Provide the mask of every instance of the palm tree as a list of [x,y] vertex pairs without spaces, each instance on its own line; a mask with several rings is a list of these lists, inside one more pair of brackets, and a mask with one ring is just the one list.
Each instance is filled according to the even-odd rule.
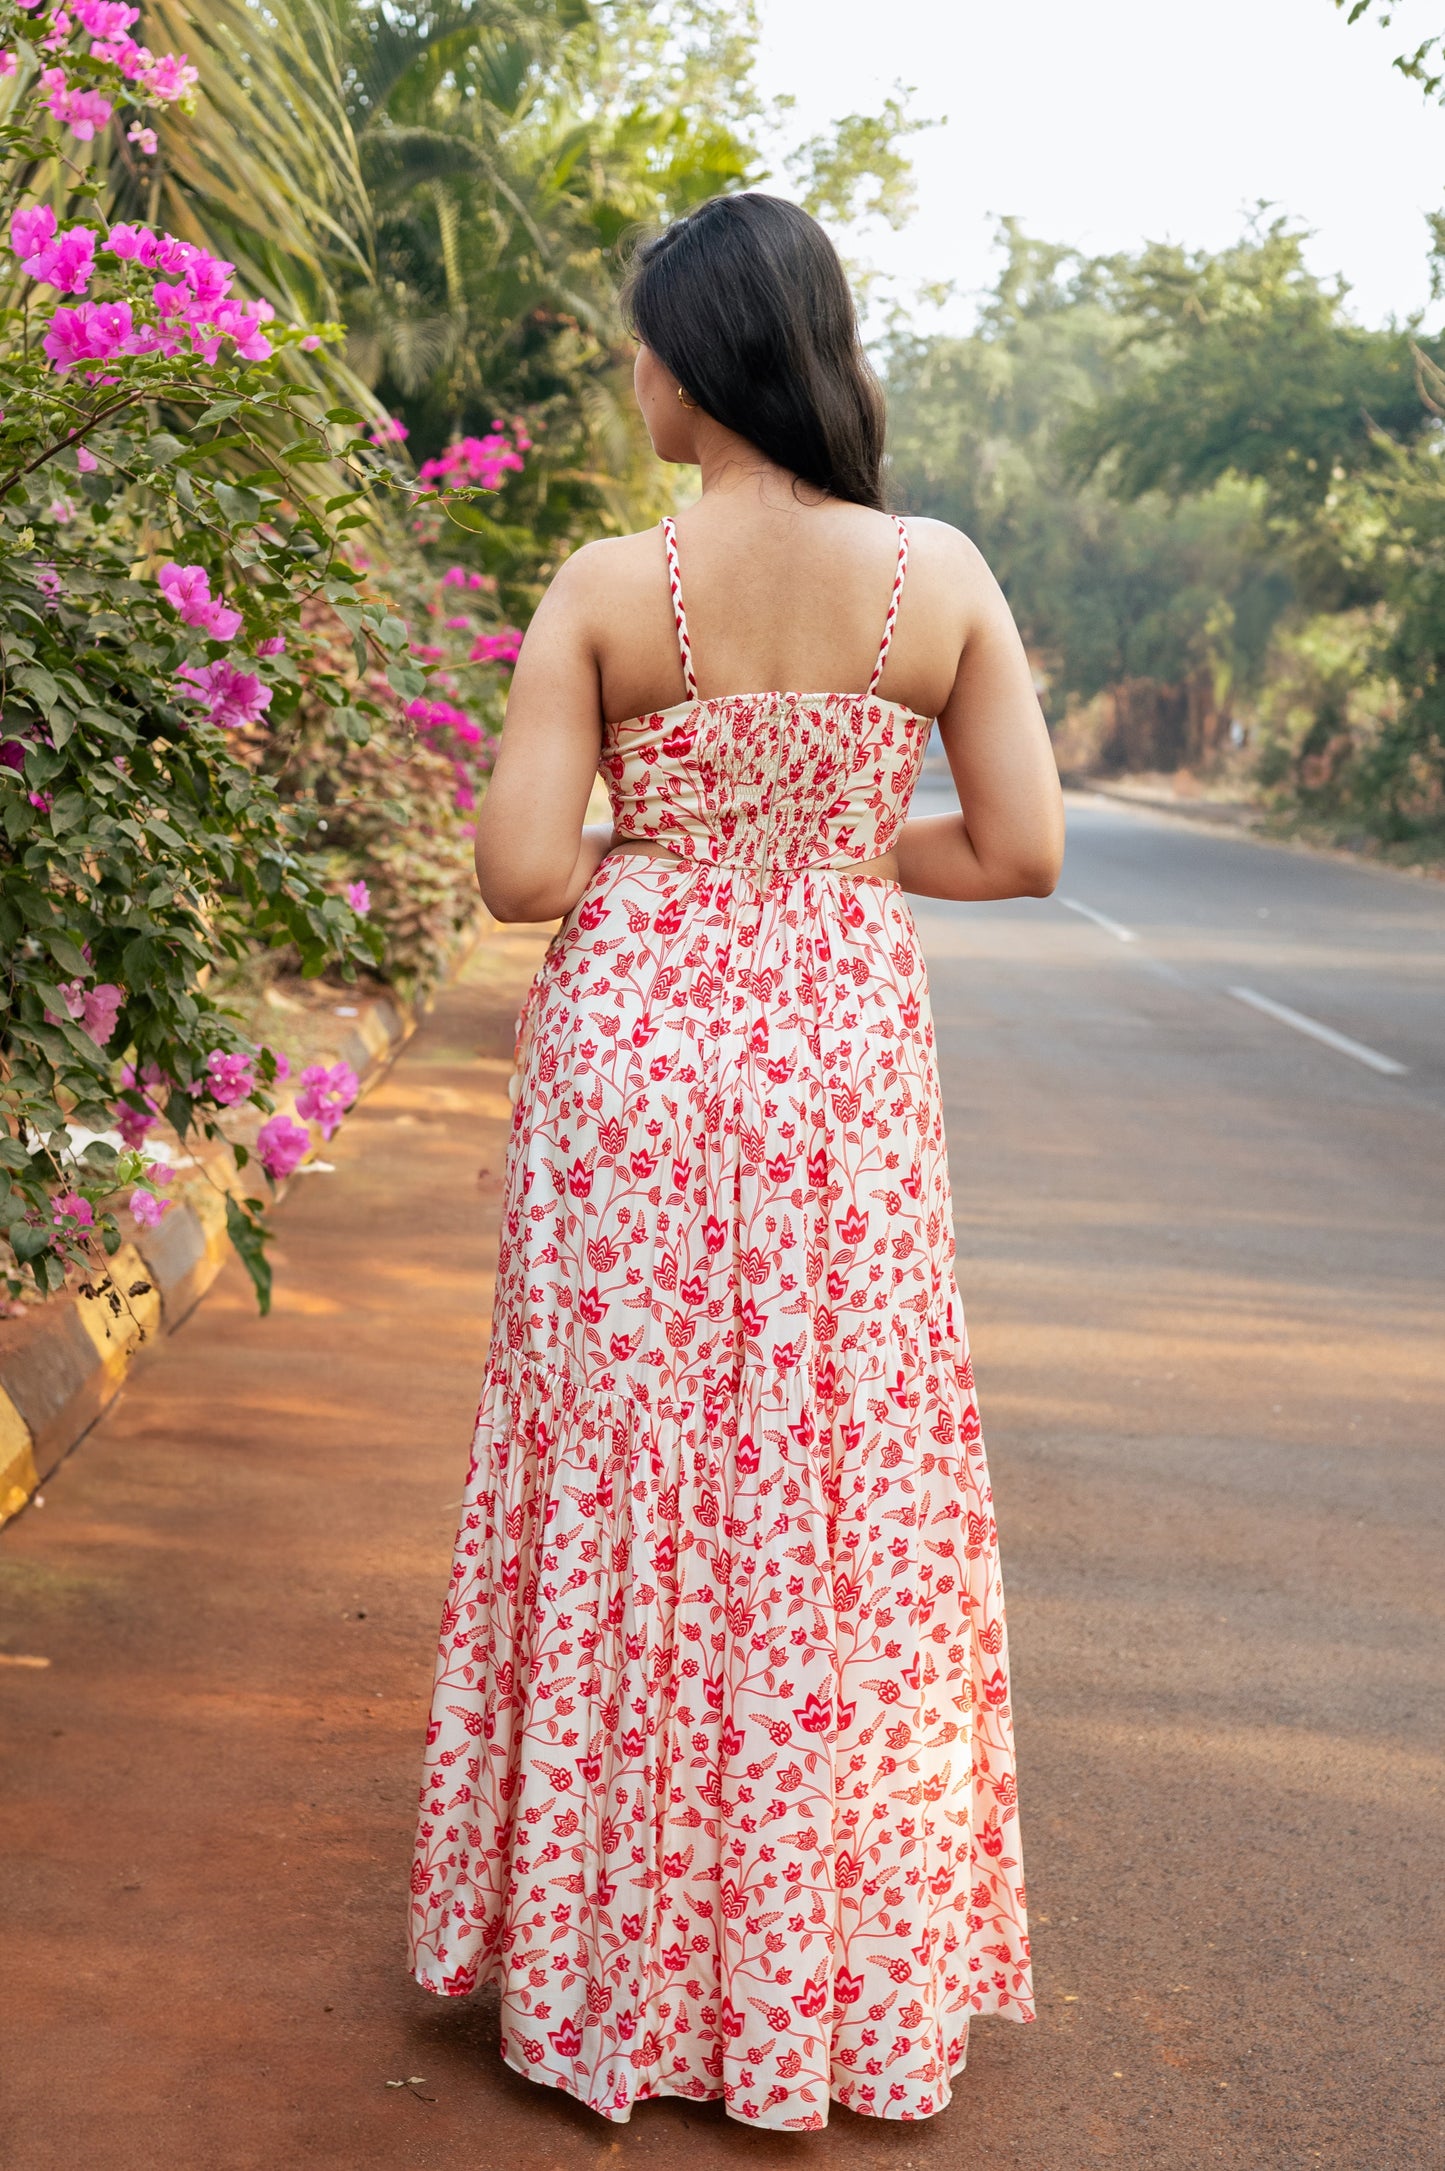
[[[639,0],[596,9],[586,0],[271,0],[146,1],[138,33],[155,48],[187,52],[201,73],[196,115],[164,114],[156,168],[119,142],[110,149],[116,215],[156,218],[233,259],[246,283],[296,319],[345,321],[343,358],[318,365],[327,384],[402,415],[418,458],[501,417],[528,415],[540,448],[509,493],[505,520],[482,527],[482,555],[515,565],[524,528],[545,557],[580,525],[623,525],[637,512],[641,453],[619,386],[620,344],[613,311],[618,243],[629,230],[746,178],[753,158],[719,91],[704,106],[724,117],[700,123],[686,98],[700,65],[737,73],[737,52],[715,44],[692,71],[637,48],[648,18]],[[701,0],[693,12],[713,29],[732,19],[731,0]]]

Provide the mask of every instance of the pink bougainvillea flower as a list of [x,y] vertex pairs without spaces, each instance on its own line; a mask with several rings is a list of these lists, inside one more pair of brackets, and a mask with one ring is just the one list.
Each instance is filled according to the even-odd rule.
[[152,60],[143,77],[144,88],[151,96],[168,103],[183,99],[199,82],[199,70],[193,65],[189,64],[185,55],[165,54]]
[[127,133],[127,140],[136,145],[143,155],[154,156],[158,150],[158,137],[154,128],[137,123],[133,123]]
[[405,442],[409,435],[409,429],[399,418],[388,416],[372,424],[368,434],[370,442],[378,446],[391,442],[400,443]]
[[142,1173],[143,1188],[138,1187],[132,1192],[129,1202],[130,1213],[140,1226],[151,1228],[157,1227],[174,1201],[155,1196],[155,1187],[170,1184],[174,1172],[163,1163],[153,1162],[145,1167]]
[[283,1050],[264,1049],[263,1054],[269,1054],[274,1065],[274,1081],[280,1083],[289,1078],[291,1070],[290,1059]]
[[65,1233],[89,1229],[94,1226],[94,1215],[91,1203],[78,1193],[72,1191],[59,1194],[52,1199],[53,1226]]
[[128,82],[135,82],[143,73],[152,58],[147,47],[138,44],[126,32],[119,32],[111,39],[94,41],[90,48],[91,58],[115,66]]
[[243,1053],[212,1050],[207,1059],[205,1086],[220,1105],[229,1106],[248,1099],[255,1090],[255,1079],[251,1067],[251,1058]]
[[6,78],[15,73],[18,65],[18,59],[15,53],[7,49],[0,49],[0,78]]
[[158,246],[157,237],[151,229],[141,226],[120,222],[112,226],[104,247],[105,251],[124,260],[134,260],[146,267],[154,263]]
[[319,349],[322,343],[320,337],[315,334],[306,334],[299,343],[303,351],[313,352]]
[[84,293],[91,277],[96,240],[93,230],[81,227],[58,231],[54,211],[47,205],[22,206],[13,213],[10,226],[11,245],[25,274],[62,292]]
[[114,1034],[118,1013],[125,1000],[124,991],[113,983],[100,983],[87,989],[79,979],[61,985],[60,992],[65,998],[70,1015],[99,1046],[104,1047]]
[[347,902],[358,915],[364,915],[369,912],[371,903],[369,888],[364,879],[358,879],[347,885],[345,892]]
[[171,606],[186,624],[207,623],[214,604],[210,593],[209,572],[201,566],[182,566],[170,560],[161,567],[157,577],[158,583]]
[[297,1114],[308,1122],[316,1122],[328,1142],[340,1126],[345,1114],[355,1101],[359,1091],[359,1082],[353,1069],[343,1061],[329,1068],[319,1065],[308,1066],[302,1073],[302,1091],[297,1097]]
[[11,248],[21,261],[21,269],[29,272],[29,264],[49,246],[57,230],[57,220],[53,209],[47,204],[18,207],[12,214],[10,226]]
[[56,51],[62,49],[69,41],[73,25],[70,16],[61,8],[50,19],[49,34],[42,42],[46,50]]
[[44,102],[53,116],[79,140],[89,140],[109,122],[113,109],[111,102],[96,91],[75,88],[69,85],[63,70],[57,66],[42,71],[41,86]]
[[139,9],[125,4],[125,0],[73,0],[73,12],[83,27],[93,38],[108,39],[125,32],[139,19]]
[[287,645],[285,636],[275,635],[266,638],[257,643],[256,652],[259,657],[268,657],[285,653]]
[[127,1098],[118,1101],[115,1108],[115,1124],[126,1146],[139,1150],[147,1133],[159,1120],[160,1103],[170,1083],[152,1060],[146,1063],[138,1075],[133,1065],[126,1062],[121,1071],[121,1085],[125,1090],[141,1094],[145,1108],[137,1110]]
[[239,358],[249,361],[265,360],[273,353],[273,344],[261,329],[261,325],[275,314],[270,305],[261,300],[246,307],[227,303],[218,311],[215,322],[223,335],[233,339]]
[[256,723],[272,700],[273,690],[256,675],[243,672],[224,658],[206,667],[183,666],[178,674],[177,697],[200,701],[205,705],[209,720],[224,729],[242,728]]
[[310,1132],[284,1114],[277,1114],[262,1125],[256,1138],[256,1152],[266,1173],[275,1181],[281,1181],[290,1176],[305,1158],[311,1147]]
[[510,666],[517,661],[523,637],[519,628],[506,627],[496,634],[480,634],[469,652],[469,661],[497,663]]
[[57,374],[62,375],[75,365],[93,361],[106,361],[121,353],[143,351],[144,342],[138,342],[130,306],[122,301],[99,304],[83,303],[79,307],[57,309],[41,343]]
[[99,1046],[106,1046],[115,1032],[117,1016],[125,1001],[125,992],[120,986],[109,983],[99,983],[86,993],[83,1017],[84,1029]]
[[52,500],[47,508],[51,518],[60,524],[67,524],[74,516],[74,509],[67,498],[61,496]]
[[448,617],[445,621],[446,629],[456,631],[468,631],[472,622],[464,616],[455,615]]
[[155,1114],[136,1110],[128,1102],[122,1101],[117,1104],[115,1122],[118,1130],[126,1146],[136,1150],[141,1146],[148,1131],[160,1120]]
[[59,235],[39,259],[26,267],[38,282],[48,283],[61,293],[82,293],[86,291],[92,272],[96,237],[89,228],[73,228]]
[[488,436],[481,438],[468,436],[458,440],[441,455],[423,463],[417,472],[421,483],[433,483],[444,489],[477,486],[490,490],[499,489],[506,473],[521,471],[524,465],[519,446],[525,449],[526,441],[519,436],[515,442],[506,435],[499,421]]
[[243,623],[242,614],[211,595],[207,570],[200,566],[181,566],[171,562],[162,567],[157,577],[166,598],[183,622],[204,631],[210,638],[225,641],[233,638]]
[[462,587],[466,585],[467,579],[466,569],[459,565],[452,565],[442,574],[442,587]]

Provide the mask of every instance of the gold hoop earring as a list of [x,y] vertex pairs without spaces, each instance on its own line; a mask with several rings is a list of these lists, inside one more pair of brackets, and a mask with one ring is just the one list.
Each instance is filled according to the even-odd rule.
[[677,395],[680,403],[684,408],[695,409],[697,404],[687,393],[684,387],[679,383],[677,390]]

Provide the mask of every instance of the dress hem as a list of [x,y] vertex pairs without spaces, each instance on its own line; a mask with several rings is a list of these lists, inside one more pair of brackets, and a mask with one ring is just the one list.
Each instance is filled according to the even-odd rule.
[[[595,2104],[564,2078],[531,2069],[499,2050],[499,2061],[519,2077],[539,2087],[551,2088],[613,2125],[628,2125],[633,2110],[640,2104],[666,2099],[700,2104],[723,2102],[728,2119],[746,2129],[787,2132],[826,2131],[828,2120],[826,2112],[815,2126],[801,2127],[792,2122],[763,2117],[745,2117],[733,2111],[722,2088],[701,2095],[663,2083],[640,2094],[619,2111]],[[855,2115],[895,2123],[925,2123],[951,2106],[951,2089],[931,2111],[921,2114],[883,2106],[873,2108],[847,2103],[830,2089],[828,2102]],[[968,2015],[966,2029],[981,2019],[1001,2019],[1020,2026],[1034,2024],[1036,2012],[1020,2004],[1016,2010],[994,2007]],[[410,1979],[427,1994],[446,1999],[469,1995],[487,1984],[475,1983],[467,1990],[450,1991],[409,1970]],[[947,2071],[945,2086],[950,2084],[967,2068],[967,2040],[962,2055]]]

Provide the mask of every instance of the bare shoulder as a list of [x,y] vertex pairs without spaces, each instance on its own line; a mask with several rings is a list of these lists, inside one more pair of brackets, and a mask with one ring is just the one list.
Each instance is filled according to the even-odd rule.
[[992,579],[983,555],[971,538],[949,523],[932,517],[910,514],[903,516],[909,542],[909,575],[917,571],[936,579],[976,583]]
[[657,528],[635,534],[604,538],[585,544],[565,558],[549,586],[548,599],[554,609],[560,607],[590,625],[606,625],[657,587],[663,547]]

